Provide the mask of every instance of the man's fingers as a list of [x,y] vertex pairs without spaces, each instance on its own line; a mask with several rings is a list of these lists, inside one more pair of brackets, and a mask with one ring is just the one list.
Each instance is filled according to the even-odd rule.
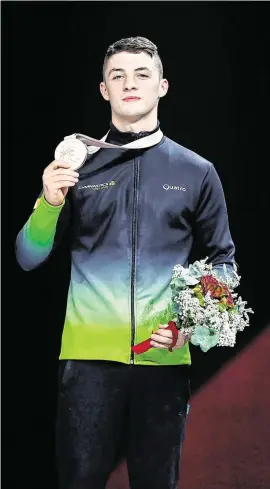
[[52,176],[59,175],[68,175],[77,178],[79,177],[79,173],[69,169],[70,168],[58,168],[60,167],[55,168],[52,166],[48,167],[47,167],[44,172],[44,178],[51,178]]
[[70,175],[63,175],[59,174],[61,175],[52,175],[51,180],[52,184],[53,183],[59,182],[64,180],[66,181],[70,181],[74,183],[76,183],[78,182],[78,178],[76,178]]
[[54,169],[61,168],[69,168],[71,167],[70,163],[69,163],[62,161],[58,160],[54,160],[50,166]]
[[155,341],[151,341],[151,346],[155,347],[156,348],[164,349],[168,349],[168,345],[164,345],[156,342]]
[[157,331],[157,335],[158,333],[160,336],[169,337],[167,338],[172,338],[173,336],[172,331],[170,330],[165,330],[161,329]]
[[163,336],[156,334],[152,334],[151,337],[152,340],[158,343],[167,345],[167,346],[171,344],[172,342],[172,338],[169,338],[165,336]]
[[53,175],[67,175],[72,176],[77,178],[79,177],[79,173],[69,169],[63,168],[65,169],[59,169],[59,168],[54,170],[50,173]]
[[70,187],[75,185],[76,183],[76,182],[65,180],[59,180],[59,181],[51,183],[50,189],[55,190],[66,187]]

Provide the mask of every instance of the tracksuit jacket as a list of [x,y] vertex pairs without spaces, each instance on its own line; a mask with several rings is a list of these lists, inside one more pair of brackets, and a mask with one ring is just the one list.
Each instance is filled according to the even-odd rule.
[[[70,237],[71,273],[60,355],[60,359],[104,360],[145,365],[191,365],[189,343],[171,353],[167,350],[154,348],[140,355],[134,355],[131,350],[132,345],[147,339],[159,324],[166,324],[172,317],[170,284],[173,267],[178,264],[188,267],[194,239],[200,250],[200,258],[207,258],[217,268],[221,268],[224,263],[231,267],[235,264],[235,249],[230,232],[225,197],[219,177],[212,163],[163,135],[162,141],[154,146],[146,149],[102,149],[91,156],[79,170],[79,182],[70,189],[63,204],[56,207],[49,204],[41,193],[31,215],[17,236],[16,245],[16,255],[19,265],[25,270],[35,269],[46,261],[67,233]],[[111,123],[107,141],[122,145],[158,130],[136,134],[119,132]]]

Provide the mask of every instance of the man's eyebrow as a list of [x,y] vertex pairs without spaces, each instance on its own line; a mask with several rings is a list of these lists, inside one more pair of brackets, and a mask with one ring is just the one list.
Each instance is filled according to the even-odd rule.
[[[109,75],[110,77],[111,73],[116,72],[124,72],[125,70],[121,68],[112,68],[109,73]],[[147,67],[139,67],[134,70],[136,72],[140,71],[144,71],[146,70],[150,72],[151,70]]]
[[135,71],[144,71],[142,70],[152,71],[147,67],[138,67],[140,68],[136,68]]

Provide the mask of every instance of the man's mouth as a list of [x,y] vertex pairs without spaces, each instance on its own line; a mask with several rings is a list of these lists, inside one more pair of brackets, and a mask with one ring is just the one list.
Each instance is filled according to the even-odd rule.
[[141,99],[138,97],[130,96],[123,99],[123,100],[127,102],[137,101]]

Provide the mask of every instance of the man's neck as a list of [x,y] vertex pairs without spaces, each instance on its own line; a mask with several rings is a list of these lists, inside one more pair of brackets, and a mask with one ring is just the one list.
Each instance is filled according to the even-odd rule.
[[125,120],[123,120],[117,117],[112,114],[112,122],[113,124],[119,131],[124,132],[129,132],[136,133],[152,131],[157,127],[158,121],[157,117],[146,118],[142,118],[137,121],[132,122]]

